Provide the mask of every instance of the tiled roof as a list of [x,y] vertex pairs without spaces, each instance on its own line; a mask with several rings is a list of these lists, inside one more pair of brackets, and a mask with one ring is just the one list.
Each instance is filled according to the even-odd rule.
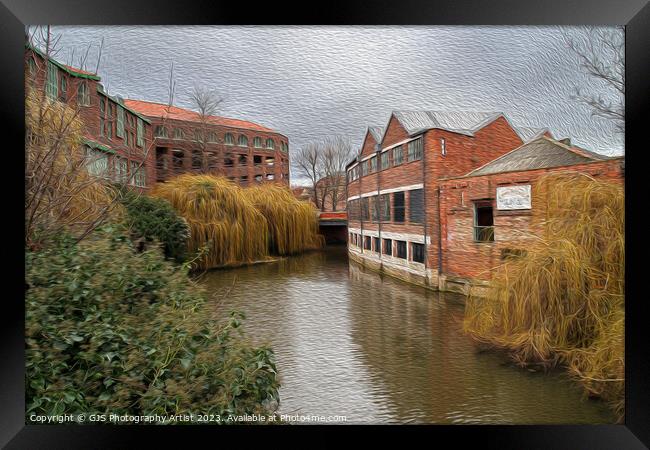
[[545,128],[518,127],[514,127],[516,132],[524,143],[531,142],[541,137],[546,133],[550,131]]
[[602,155],[582,149],[570,146],[550,138],[543,136],[533,141],[525,144],[470,172],[465,176],[475,176],[515,171],[529,170],[572,165],[609,159],[607,156]]
[[[145,116],[180,120],[196,122],[201,122],[200,114],[194,111],[178,107],[160,103],[129,99],[125,99],[124,104],[132,109]],[[212,124],[235,128],[239,128],[265,132],[272,132],[277,133],[274,130],[252,122],[242,120],[216,116],[208,116],[207,121]]]
[[411,136],[430,129],[440,129],[467,135],[473,136],[474,132],[485,126],[504,114],[497,112],[428,111],[392,111],[394,115],[407,132]]

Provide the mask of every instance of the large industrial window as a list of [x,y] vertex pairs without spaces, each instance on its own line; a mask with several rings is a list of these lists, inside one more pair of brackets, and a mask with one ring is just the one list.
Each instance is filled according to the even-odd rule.
[[58,70],[57,66],[50,62],[48,62],[48,68],[46,84],[46,93],[49,98],[53,100],[56,100],[58,96]]
[[374,251],[378,253],[382,252],[381,251],[380,242],[380,238],[376,237],[373,238],[374,244]]
[[422,150],[423,146],[422,139],[421,137],[408,142],[408,162],[418,160],[422,158]]
[[378,196],[371,196],[370,199],[371,217],[373,222],[378,222],[379,220],[379,211]]
[[393,154],[393,164],[394,166],[398,166],[402,164],[403,162],[403,150],[402,146],[398,146],[392,150]]
[[389,162],[390,164],[389,157],[389,152],[387,151],[381,154],[381,168],[382,170],[390,168],[389,167]]
[[412,248],[412,258],[414,262],[423,263],[424,263],[424,258],[425,248],[424,244],[414,243],[411,244]]
[[86,168],[89,174],[100,177],[104,177],[108,175],[108,155],[104,152],[86,147]]
[[125,118],[124,110],[122,107],[118,105],[117,110],[117,123],[116,136],[124,138],[125,131],[124,116]]
[[374,156],[369,159],[370,168],[369,169],[369,173],[373,173],[377,171],[377,158],[378,157]]
[[380,215],[381,221],[388,222],[390,221],[390,198],[389,194],[384,194],[380,195]]
[[383,253],[390,256],[392,255],[392,239],[383,239],[384,242]]
[[418,189],[409,191],[409,221],[413,223],[423,223],[424,215],[423,189]]
[[491,202],[478,202],[474,204],[474,240],[477,242],[494,242],[494,232],[493,209]]
[[404,192],[395,192],[393,195],[393,218],[394,222],[404,223],[405,218],[405,196]]
[[137,121],[137,146],[139,147],[143,147],[144,145],[144,123],[142,119],[138,118]]
[[361,206],[362,220],[369,220],[370,216],[369,207],[369,201],[368,197],[365,197],[361,199]]
[[407,255],[407,245],[406,241],[395,241],[396,245],[396,255],[397,257],[402,259],[406,259]]
[[100,124],[100,136],[104,136],[105,132],[105,117],[106,101],[103,97],[100,100],[100,118],[99,116]]
[[77,101],[79,106],[88,106],[90,103],[90,99],[87,82],[83,81],[81,82],[80,82],[78,86],[77,97]]

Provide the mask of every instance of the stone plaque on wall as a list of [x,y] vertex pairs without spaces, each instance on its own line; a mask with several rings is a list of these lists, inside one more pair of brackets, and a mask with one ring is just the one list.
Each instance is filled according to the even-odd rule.
[[509,186],[497,187],[496,191],[497,209],[500,210],[516,210],[531,209],[531,185],[517,185],[515,186]]

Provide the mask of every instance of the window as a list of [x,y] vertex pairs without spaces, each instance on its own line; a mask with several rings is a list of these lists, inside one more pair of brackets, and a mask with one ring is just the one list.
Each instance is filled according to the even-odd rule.
[[274,143],[273,139],[270,138],[266,140],[266,148],[270,149],[274,149]]
[[397,258],[406,259],[407,255],[407,245],[406,241],[401,241],[397,240],[395,241],[396,247],[396,256]]
[[368,174],[369,173],[373,173],[377,171],[377,158],[378,157],[374,156],[369,159],[369,165],[370,165]]
[[262,146],[262,141],[261,137],[255,137],[253,141],[253,146],[256,148],[261,148]]
[[242,166],[246,166],[247,164],[247,155],[241,154],[240,153],[238,160],[238,165]]
[[387,152],[382,153],[381,156],[381,168],[382,170],[390,168],[389,167],[389,162],[390,164],[389,157],[389,152],[385,151]]
[[78,85],[77,97],[77,101],[79,106],[89,106],[90,104],[90,99],[87,82],[83,81]]
[[260,182],[261,182],[263,178],[262,175],[256,175],[255,177],[255,181]]
[[224,160],[224,167],[233,167],[234,163],[233,158],[232,160],[232,155],[227,155],[225,159]]
[[137,122],[137,146],[139,147],[143,147],[144,143],[144,123],[142,119],[138,117]]
[[246,175],[240,177],[240,182],[243,183],[247,183],[248,181],[248,176]]
[[217,163],[218,161],[217,154],[213,152],[208,152],[207,157],[208,155],[208,169],[213,170],[217,168]]
[[365,236],[364,239],[364,249],[369,250],[371,250],[371,237],[369,236]]
[[372,219],[373,222],[378,222],[379,220],[379,209],[378,196],[372,196],[370,199],[370,204]]
[[418,189],[409,191],[409,221],[413,223],[423,223],[424,215],[423,189]]
[[52,100],[56,100],[58,97],[58,69],[56,65],[51,62],[48,62],[48,69],[46,83],[46,93],[48,97]]
[[380,253],[381,251],[381,247],[380,238],[376,237],[373,238],[374,250],[375,252]]
[[100,100],[100,136],[104,136],[105,134],[105,117],[106,101],[103,97]]
[[62,76],[61,77],[61,86],[60,97],[61,101],[65,102],[67,99],[67,80],[65,75],[64,75]]
[[368,174],[368,160],[361,162],[362,168],[362,176],[364,176]]
[[248,146],[248,138],[244,135],[240,135],[238,138],[238,145],[241,146]]
[[258,155],[254,155],[254,165],[256,165],[257,166],[262,164],[262,156]]
[[405,196],[404,192],[394,192],[393,195],[393,218],[394,222],[403,223],[405,219]]
[[192,167],[195,169],[201,169],[203,166],[203,155],[201,151],[202,150],[193,150],[192,155]]
[[36,68],[36,63],[33,57],[30,57],[27,62],[28,70],[29,75],[33,77],[34,76],[36,75],[37,67]]
[[442,138],[440,139],[441,145],[441,152],[442,156],[446,156],[446,143],[444,138]]
[[478,202],[474,204],[474,240],[477,242],[494,242],[494,232],[493,211],[492,202],[488,201],[486,202]]
[[183,169],[185,156],[183,150],[179,149],[173,149],[172,152],[172,168],[175,172],[176,171]]
[[361,206],[362,220],[369,220],[370,216],[369,215],[369,201],[368,197],[365,197],[361,199]]
[[138,167],[141,163],[133,161],[131,163],[131,183],[138,187],[145,187],[146,183],[145,182],[145,174],[144,167]]
[[196,142],[203,142],[203,135],[202,130],[198,129],[195,129],[193,133],[193,140]]
[[274,166],[275,159],[273,158],[275,157],[266,157],[265,160],[265,164],[268,166]]
[[383,253],[386,255],[392,256],[392,240],[390,239],[383,239]]
[[409,162],[421,159],[422,157],[422,138],[420,137],[407,143],[408,145],[408,160]]
[[398,166],[402,164],[403,162],[403,149],[401,145],[392,150],[393,156],[393,164],[394,166]]
[[125,183],[127,179],[128,175],[127,170],[128,172],[128,161],[124,158],[116,156],[114,158],[114,173],[115,181],[121,183]]
[[267,174],[267,177],[266,175],[267,180],[274,180],[274,175],[272,174]]
[[175,128],[173,132],[173,138],[176,139],[182,139],[184,138],[184,134],[183,130],[179,128]]
[[424,253],[425,255],[425,248],[424,244],[416,243],[411,243],[412,253],[412,261],[420,263],[424,263],[425,258]]
[[208,135],[207,141],[211,143],[215,143],[218,141],[217,134],[214,132],[210,132]]
[[166,138],[168,137],[166,127],[162,125],[157,125],[155,128],[155,137]]
[[224,137],[224,143],[227,145],[234,145],[234,138],[232,134],[228,133],[226,133]]
[[115,106],[112,102],[108,101],[107,100],[108,108],[108,115],[106,123],[107,127],[106,128],[106,136],[108,139],[112,139],[113,131],[113,125],[115,114]]
[[116,136],[124,138],[125,131],[124,124],[124,115],[125,117],[124,111],[125,113],[124,108],[118,105],[117,110],[117,123]]
[[104,177],[108,175],[108,155],[101,151],[86,146],[86,167],[89,174],[95,176]]
[[282,152],[287,153],[288,153],[288,143],[284,142],[281,142],[281,148]]
[[380,196],[380,220],[386,222],[390,221],[390,198],[389,194],[383,194],[381,195]]

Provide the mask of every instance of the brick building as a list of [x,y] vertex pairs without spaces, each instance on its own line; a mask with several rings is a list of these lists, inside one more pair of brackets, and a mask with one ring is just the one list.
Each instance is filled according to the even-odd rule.
[[547,130],[514,127],[502,113],[478,112],[398,111],[392,113],[385,130],[380,133],[376,127],[367,129],[358,157],[347,166],[347,195],[349,255],[353,260],[395,276],[434,288],[440,287],[440,280],[443,276],[443,246],[441,229],[440,180],[465,175],[471,171],[540,136],[551,136]]
[[174,175],[187,172],[221,174],[242,185],[246,185],[256,182],[274,181],[289,185],[288,141],[286,137],[264,126],[247,121],[216,116],[202,116],[198,113],[190,110],[158,103],[126,99],[125,104],[150,120],[154,131],[156,171],[156,181],[162,182]]
[[88,170],[95,175],[126,184],[141,190],[149,188],[155,179],[154,154],[151,150],[153,142],[151,123],[147,118],[125,105],[121,98],[108,95],[104,90],[99,75],[60,63],[34,47],[27,46],[25,54],[27,84],[43,90],[47,98],[63,102],[74,108],[83,123],[83,142],[88,161]]
[[245,186],[255,182],[277,182],[289,185],[288,138],[264,126],[247,121],[216,116],[202,116],[194,111],[153,102],[124,99],[106,94],[97,74],[63,64],[34,47],[27,45],[25,54],[28,82],[43,90],[48,98],[66,103],[75,109],[84,124],[84,144],[90,172],[113,181],[125,183],[139,190],[147,190],[157,182],[163,182],[171,176],[186,172],[219,174]]
[[547,137],[540,137],[463,176],[439,180],[442,258],[440,271],[445,277],[439,281],[443,289],[468,293],[470,280],[474,286],[490,279],[491,273],[489,269],[502,263],[505,258],[522,253],[541,233],[540,225],[532,222],[533,209],[544,207],[532,203],[536,180],[545,174],[574,172],[622,183],[624,178],[624,157],[609,158],[571,145],[568,140],[557,141]]

